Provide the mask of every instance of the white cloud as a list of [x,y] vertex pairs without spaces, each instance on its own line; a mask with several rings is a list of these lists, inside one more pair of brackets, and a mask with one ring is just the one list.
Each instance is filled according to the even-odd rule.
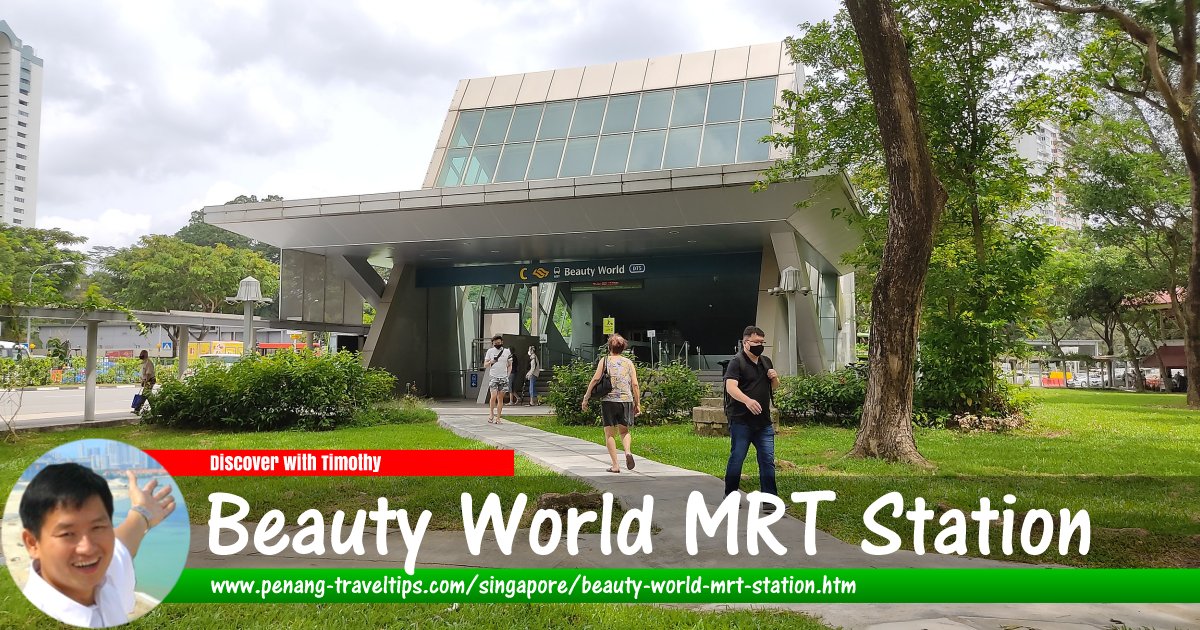
[[45,216],[38,219],[38,228],[60,228],[73,233],[90,237],[88,243],[73,247],[82,251],[97,246],[125,246],[137,240],[140,236],[150,233],[151,219],[150,214],[131,213],[112,208],[104,210],[97,218],[73,218],[57,216]]
[[128,245],[147,232],[172,233],[186,222],[191,211],[247,194],[300,198],[402,190],[420,187],[448,104],[459,79],[616,61],[774,41],[796,32],[796,23],[830,17],[839,5],[833,0],[783,5],[765,0],[701,0],[685,5],[628,0],[583,3],[566,0],[462,1],[447,12],[446,5],[375,0],[232,1],[197,3],[180,0],[8,0],[3,18],[45,60],[37,226],[60,227],[91,238],[89,245]]

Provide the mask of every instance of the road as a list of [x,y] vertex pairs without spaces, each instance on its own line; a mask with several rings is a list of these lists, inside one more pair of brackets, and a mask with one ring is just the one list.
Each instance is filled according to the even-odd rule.
[[[84,388],[0,393],[0,419],[8,419],[16,410],[15,423],[18,429],[82,423],[84,412]],[[131,399],[137,391],[137,386],[120,386],[116,387],[98,387],[96,391],[96,420],[100,421],[134,417],[130,412]]]

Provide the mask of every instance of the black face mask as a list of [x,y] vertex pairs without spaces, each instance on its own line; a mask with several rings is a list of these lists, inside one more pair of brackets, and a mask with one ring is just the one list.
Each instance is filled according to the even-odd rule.
[[749,352],[756,356],[761,356],[765,350],[765,346],[761,345],[755,346],[748,346]]
[[503,347],[503,344],[501,343],[497,343],[499,344],[494,344],[493,348],[499,349]]

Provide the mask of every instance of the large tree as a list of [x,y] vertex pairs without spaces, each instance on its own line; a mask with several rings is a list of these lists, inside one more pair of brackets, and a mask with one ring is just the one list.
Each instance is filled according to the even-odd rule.
[[[1161,0],[1150,2],[1134,0],[1116,0],[1106,3],[1046,0],[1029,0],[1034,6],[1066,16],[1064,22],[1079,37],[1078,57],[1082,71],[1104,90],[1135,100],[1163,119],[1171,130],[1187,172],[1190,190],[1189,217],[1191,238],[1187,271],[1187,290],[1182,314],[1188,375],[1200,374],[1200,130],[1195,113],[1197,97],[1197,0]],[[1188,378],[1188,406],[1200,407],[1200,379]]]
[[1169,300],[1170,310],[1176,322],[1186,321],[1184,291],[1191,248],[1190,193],[1186,167],[1178,153],[1170,151],[1159,139],[1150,119],[1133,101],[1112,98],[1101,104],[1091,119],[1073,129],[1073,142],[1067,153],[1064,188],[1074,209],[1088,219],[1088,235],[1100,245],[1123,248],[1136,257],[1146,288],[1162,292]]
[[[1019,214],[1044,197],[1049,178],[1015,154],[1015,137],[1035,129],[1040,120],[1064,118],[1075,104],[1074,90],[1053,81],[1044,70],[1038,48],[1045,25],[1036,12],[1004,0],[900,0],[896,16],[912,66],[912,79],[917,96],[912,105],[930,142],[932,170],[947,192],[944,216],[933,227],[933,261],[917,303],[923,305],[917,330],[920,337],[921,404],[944,413],[1007,413],[1009,409],[996,364],[997,358],[1025,351],[1024,336],[1034,320],[1037,271],[1050,250],[1045,228]],[[853,18],[847,11],[824,23],[802,25],[801,36],[788,40],[794,62],[808,68],[802,92],[785,94],[783,121],[789,130],[772,138],[793,153],[769,172],[767,178],[780,180],[831,172],[848,172],[859,194],[866,217],[851,215],[864,230],[864,246],[853,258],[863,288],[874,291],[883,276],[873,272],[882,265],[894,206],[886,148],[877,129],[875,96]]]
[[[85,270],[85,255],[69,247],[87,240],[60,229],[40,229],[17,226],[0,226],[0,304],[19,302],[28,305],[54,304],[69,301],[77,296],[77,285]],[[10,338],[24,340],[25,318],[11,318],[4,326],[4,335]]]
[[[932,266],[925,286],[919,355],[922,405],[939,413],[1008,413],[1007,389],[1001,388],[996,359],[1025,351],[1024,338],[1035,320],[1037,271],[1049,252],[1048,234],[1040,224],[1019,214],[1044,198],[1049,176],[1016,155],[1015,137],[1035,129],[1041,120],[1065,118],[1076,103],[1075,91],[1048,78],[1038,53],[1046,26],[1035,11],[1003,0],[905,0],[899,3],[899,20],[911,58],[920,114],[932,147],[934,171],[949,193],[944,216],[935,234]],[[873,108],[858,46],[847,16],[841,13],[831,21],[802,26],[802,35],[790,41],[794,60],[809,68],[803,92],[789,96],[785,119],[792,131],[774,138],[794,150],[794,157],[781,162],[771,175],[780,179],[825,171],[848,172],[864,202],[864,245],[854,258],[863,288],[871,288],[882,251],[889,202]]]
[[[278,293],[279,267],[255,252],[244,249],[234,249],[220,243],[211,248],[194,245],[172,236],[150,235],[102,260],[98,279],[106,295],[131,308],[151,311],[185,310],[211,313],[240,311],[240,306],[226,304],[225,297],[236,294],[241,278],[252,275],[261,282],[263,295],[270,296]],[[169,326],[164,328],[173,342],[178,340],[180,333],[179,326]]]
[[947,196],[935,175],[920,115],[908,52],[890,0],[847,0],[847,9],[862,51],[862,60],[874,105],[887,175],[890,208],[886,241],[872,297],[872,326],[869,344],[869,376],[862,420],[851,455],[922,464],[927,463],[917,449],[912,432],[912,400],[921,297],[933,243],[933,234]]
[[1081,257],[1084,271],[1082,282],[1074,286],[1063,286],[1063,292],[1069,297],[1068,312],[1071,317],[1088,322],[1096,334],[1105,343],[1108,356],[1117,356],[1118,340],[1122,345],[1124,357],[1132,365],[1136,378],[1134,385],[1139,391],[1145,387],[1140,371],[1140,358],[1152,350],[1158,340],[1156,319],[1149,307],[1160,288],[1152,283],[1153,274],[1140,258],[1126,248],[1114,246],[1095,248]]
[[1083,285],[1086,279],[1088,255],[1093,248],[1092,243],[1081,234],[1063,230],[1057,234],[1056,245],[1038,272],[1041,276],[1033,297],[1037,307],[1035,315],[1052,346],[1051,355],[1058,358],[1064,357],[1063,341],[1081,333],[1079,320],[1071,316],[1070,308],[1074,295],[1073,288]]
[[[218,244],[223,244],[235,249],[248,249],[257,252],[270,261],[276,264],[280,263],[280,253],[278,248],[269,244],[246,237],[205,222],[203,210],[196,210],[191,213],[188,223],[175,233],[176,237],[188,243],[201,246],[212,247]],[[224,205],[251,203],[260,203],[256,195],[240,195]],[[282,201],[283,197],[276,195],[268,195],[260,201]]]

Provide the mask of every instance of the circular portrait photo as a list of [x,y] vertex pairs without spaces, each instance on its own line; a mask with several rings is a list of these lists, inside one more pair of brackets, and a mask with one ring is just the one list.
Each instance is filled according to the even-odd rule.
[[35,607],[54,619],[77,627],[104,628],[124,624],[154,609],[173,588],[185,564],[190,541],[190,527],[184,502],[166,469],[138,448],[111,440],[91,439],[67,443],[46,453],[24,471],[5,504],[0,539],[0,549],[18,588]]

